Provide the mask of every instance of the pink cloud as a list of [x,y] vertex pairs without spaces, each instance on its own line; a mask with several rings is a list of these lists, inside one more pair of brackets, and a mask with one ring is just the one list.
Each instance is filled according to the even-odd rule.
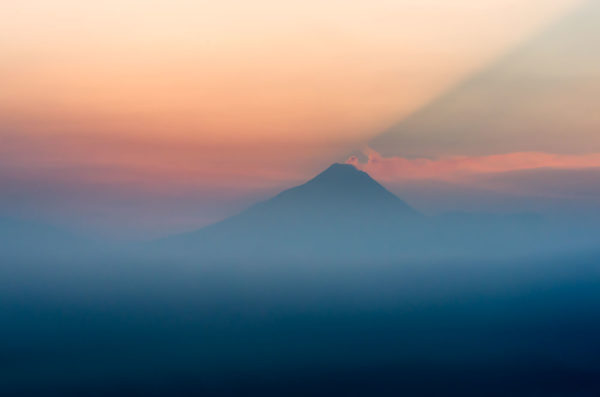
[[600,167],[600,153],[577,155],[567,155],[536,152],[518,152],[485,156],[459,156],[443,157],[435,159],[421,158],[384,157],[371,148],[365,148],[363,152],[367,158],[366,162],[361,162],[357,156],[350,157],[347,162],[383,181],[396,182],[427,179],[450,181],[463,180],[475,175],[500,173],[514,171],[548,168],[561,169],[583,169]]

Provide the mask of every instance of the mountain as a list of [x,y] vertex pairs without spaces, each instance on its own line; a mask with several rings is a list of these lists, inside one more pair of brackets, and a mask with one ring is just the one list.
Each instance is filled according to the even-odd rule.
[[575,11],[532,39],[517,48],[427,106],[400,122],[371,141],[369,145],[384,156],[431,157],[454,155],[479,155],[528,151],[538,151],[552,153],[587,153],[600,151],[600,113],[596,110],[600,99],[600,51],[596,51],[600,43],[600,1],[588,1]]
[[169,238],[161,243],[180,252],[198,252],[204,255],[233,258],[261,257],[280,258],[351,258],[379,256],[397,249],[403,235],[407,245],[411,237],[411,227],[422,224],[424,217],[365,173],[348,164],[335,164],[304,184],[284,191],[269,200],[260,203],[237,215],[197,231]]
[[318,264],[359,262],[363,264],[410,259],[432,260],[454,258],[490,259],[527,254],[546,254],[580,248],[582,241],[576,229],[568,225],[552,225],[533,214],[504,214],[460,213],[425,216],[416,211],[365,173],[348,164],[335,164],[304,184],[287,190],[228,219],[196,231],[168,238],[155,243],[151,254],[163,254],[180,259],[208,262],[232,261],[238,263],[255,263],[296,261],[303,264]]

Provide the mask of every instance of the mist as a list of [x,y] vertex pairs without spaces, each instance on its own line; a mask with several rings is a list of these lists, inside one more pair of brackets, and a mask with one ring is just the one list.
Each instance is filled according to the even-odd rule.
[[118,395],[140,394],[267,395],[395,394],[436,395],[450,390],[463,395],[516,395],[543,394],[594,395],[599,391],[600,272],[596,230],[547,224],[540,217],[524,214],[447,214],[436,216],[420,214],[363,173],[348,165],[335,165],[307,183],[284,192],[233,217],[199,231],[135,244],[116,244],[84,240],[35,224],[5,226],[0,274],[3,281],[1,305],[5,321],[0,333],[3,394]]

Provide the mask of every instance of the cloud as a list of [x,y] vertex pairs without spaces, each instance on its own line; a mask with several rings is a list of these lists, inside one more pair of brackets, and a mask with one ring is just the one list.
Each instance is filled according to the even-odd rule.
[[367,161],[362,161],[356,156],[350,157],[346,162],[370,174],[377,179],[388,182],[396,182],[420,180],[466,181],[475,176],[497,174],[516,171],[542,169],[587,169],[600,167],[600,153],[580,155],[567,155],[537,152],[517,152],[484,156],[448,156],[435,159],[423,158],[384,157],[376,151],[368,147],[363,150]]

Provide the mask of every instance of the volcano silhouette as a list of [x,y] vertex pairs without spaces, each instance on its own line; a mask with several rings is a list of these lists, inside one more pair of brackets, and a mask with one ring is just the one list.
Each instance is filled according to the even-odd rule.
[[359,262],[363,264],[419,258],[426,259],[457,257],[488,258],[493,254],[499,256],[534,252],[560,246],[565,239],[563,234],[547,231],[537,217],[526,214],[505,215],[457,213],[426,216],[416,211],[365,173],[348,164],[334,164],[323,172],[302,185],[289,189],[234,216],[199,230],[162,240],[158,245],[166,255],[180,255],[194,261],[252,263],[297,261],[303,263]]
[[168,245],[177,244],[180,250],[191,251],[200,251],[205,255],[222,257],[282,257],[309,258],[333,257],[338,258],[377,255],[397,249],[400,236],[408,233],[412,225],[419,225],[424,217],[365,173],[348,164],[335,164],[304,184],[284,191],[269,200],[260,203],[233,217],[196,231],[168,239]]

